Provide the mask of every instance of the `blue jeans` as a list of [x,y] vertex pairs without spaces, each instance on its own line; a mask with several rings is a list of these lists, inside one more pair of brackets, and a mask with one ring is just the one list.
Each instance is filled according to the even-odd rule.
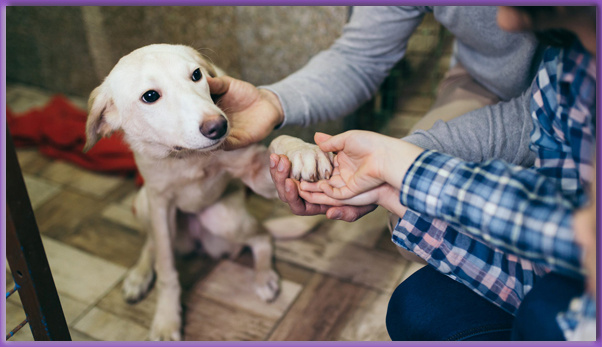
[[571,299],[583,292],[583,282],[554,274],[549,274],[538,280],[531,291],[526,295],[515,317],[491,303],[464,285],[453,280],[427,265],[415,273],[397,287],[390,300],[386,320],[387,330],[392,340],[397,341],[503,341],[512,340],[535,341],[563,340],[564,336],[558,326],[555,319],[557,313],[566,310]]
[[525,297],[518,310],[516,316],[512,334],[512,340],[529,341],[561,341],[565,339],[563,334],[557,323],[556,319],[557,313],[566,311],[573,297],[581,296],[585,289],[583,280],[579,280],[563,276],[553,273],[549,273],[537,281],[534,286]]
[[416,272],[398,286],[390,300],[386,320],[388,333],[393,341],[483,341],[510,340],[514,317],[477,294],[464,285],[442,274],[428,265]]

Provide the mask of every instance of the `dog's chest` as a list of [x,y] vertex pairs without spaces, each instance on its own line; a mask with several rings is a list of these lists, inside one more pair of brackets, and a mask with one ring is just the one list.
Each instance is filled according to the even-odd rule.
[[145,184],[149,190],[161,195],[169,200],[184,212],[195,213],[199,212],[219,199],[231,179],[230,175],[216,164],[212,158],[174,159],[169,159],[150,165],[147,161],[138,160],[138,166],[145,180]]
[[223,173],[215,173],[205,176],[201,179],[196,180],[192,180],[186,184],[179,185],[177,189],[174,190],[173,200],[177,208],[183,212],[196,213],[213,204],[221,197],[230,179],[228,175],[222,172]]

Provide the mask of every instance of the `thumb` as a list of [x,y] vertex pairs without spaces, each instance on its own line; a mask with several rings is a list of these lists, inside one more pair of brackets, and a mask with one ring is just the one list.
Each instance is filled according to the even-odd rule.
[[314,137],[315,142],[320,148],[323,152],[337,152],[344,149],[345,144],[347,136],[346,133],[343,133],[335,136],[331,136],[326,134],[321,133],[317,133]]
[[324,133],[318,132],[316,132],[314,136],[314,140],[317,145],[318,145],[323,142],[328,140],[328,139],[332,138],[332,136]]
[[225,94],[228,90],[230,86],[231,78],[227,76],[213,77],[207,76],[207,81],[210,89],[210,93],[216,95],[218,95]]
[[228,136],[225,140],[222,147],[225,151],[229,151],[239,149],[246,146],[250,144],[250,141],[246,140],[244,133],[242,133],[236,129],[232,129],[232,130]]

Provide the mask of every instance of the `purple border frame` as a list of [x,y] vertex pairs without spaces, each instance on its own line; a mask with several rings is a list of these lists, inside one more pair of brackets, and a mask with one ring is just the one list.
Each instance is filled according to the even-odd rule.
[[[0,50],[1,56],[0,81],[0,104],[2,115],[0,122],[0,155],[1,161],[0,210],[0,228],[2,240],[6,239],[6,89],[6,6],[72,6],[91,5],[136,6],[167,5],[171,6],[182,5],[217,5],[221,6],[278,5],[325,5],[334,6],[363,5],[424,5],[424,1],[366,0],[287,0],[221,0],[176,0],[172,2],[161,0],[128,0],[124,1],[114,0],[53,0],[47,1],[37,0],[0,0],[0,35]],[[264,346],[268,344],[279,346],[332,346],[337,345],[370,346],[389,346],[402,344],[406,346],[434,346],[447,345],[451,343],[480,346],[485,343],[473,342],[290,342],[273,342],[260,341],[256,342],[179,342],[181,344],[202,344],[206,346]],[[504,5],[592,5],[597,6],[598,25],[597,30],[597,56],[599,56],[601,39],[600,20],[602,0],[577,1],[541,0],[521,1],[500,1]],[[500,2],[495,2],[491,0],[431,0],[428,5],[500,5]],[[178,342],[70,342],[69,346],[89,346],[93,344],[100,344],[112,346],[118,346],[125,345],[135,347],[150,343],[161,344],[174,344]],[[581,346],[602,346],[600,339],[600,283],[600,267],[598,267],[597,320],[598,325],[596,342],[576,342]],[[513,342],[512,346],[553,346],[569,342]],[[0,345],[17,344],[21,346],[32,346],[38,344],[46,344],[63,345],[63,342],[7,342],[2,339]],[[3,259],[0,280],[5,284],[6,250],[3,245],[0,250]],[[6,303],[0,313],[0,323],[2,327],[3,337],[6,333],[5,319],[6,313]],[[602,210],[601,205],[600,184],[597,184],[597,215],[600,216]],[[598,137],[596,154],[598,163],[602,163],[602,151],[600,139]],[[598,232],[597,244],[598,254],[598,264],[600,264],[600,221],[598,220],[597,228]],[[509,342],[487,342],[486,346],[507,346]],[[601,173],[599,164],[596,176],[597,182],[600,182]],[[599,135],[602,127],[598,118],[596,131]],[[597,80],[600,81],[600,60],[598,60]],[[598,84],[597,92],[599,101],[602,94]],[[597,115],[600,115],[600,102],[597,106]]]

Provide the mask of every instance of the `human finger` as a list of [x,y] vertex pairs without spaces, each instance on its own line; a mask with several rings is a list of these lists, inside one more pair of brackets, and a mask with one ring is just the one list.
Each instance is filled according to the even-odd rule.
[[341,220],[349,222],[353,222],[357,220],[376,209],[379,205],[373,204],[363,206],[336,206],[329,208],[326,213],[326,217],[330,219]]
[[285,181],[285,202],[288,203],[289,207],[294,214],[299,215],[308,215],[325,214],[329,207],[324,205],[318,204],[314,204],[306,201],[300,197],[299,192],[298,185],[298,181],[294,180],[288,177]]
[[207,76],[207,81],[210,89],[210,93],[214,95],[219,95],[224,94],[228,91],[232,78],[231,78],[227,76],[213,77]]
[[286,199],[285,180],[289,177],[290,171],[290,163],[286,157],[287,156],[280,156],[276,154],[270,154],[270,173],[274,182],[279,197],[283,202],[287,202]]
[[317,132],[314,137],[314,141],[320,141],[319,143],[317,142],[316,143],[322,151],[327,152],[336,152],[340,151],[344,149],[346,139],[349,135],[349,132],[342,133],[335,136],[331,136],[326,134]]

